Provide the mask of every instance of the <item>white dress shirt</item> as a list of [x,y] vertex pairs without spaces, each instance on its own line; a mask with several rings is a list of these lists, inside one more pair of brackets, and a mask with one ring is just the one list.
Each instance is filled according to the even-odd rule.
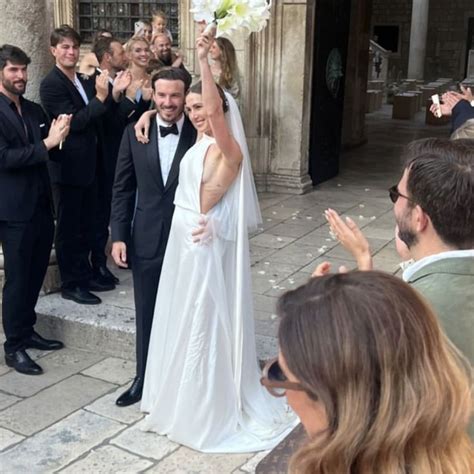
[[156,116],[157,126],[159,136],[158,141],[158,149],[163,182],[165,187],[177,147],[184,122],[184,113],[176,123],[179,133],[178,135],[170,134],[163,138],[160,134],[160,125],[164,127],[169,127],[173,124],[162,120],[158,113]]
[[77,74],[76,74],[74,78],[74,84],[78,90],[78,91],[80,94],[86,105],[89,103],[89,100],[82,84],[79,80]]

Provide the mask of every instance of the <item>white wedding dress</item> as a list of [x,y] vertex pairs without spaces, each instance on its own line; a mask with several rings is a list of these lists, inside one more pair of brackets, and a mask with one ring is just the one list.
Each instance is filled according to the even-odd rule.
[[191,232],[198,227],[202,216],[200,212],[200,190],[205,154],[215,139],[204,135],[183,157],[180,167],[180,179],[175,199],[175,209],[158,290],[146,369],[141,408],[147,414],[144,429],[168,436],[171,440],[203,452],[227,453],[257,451],[272,448],[292,430],[297,420],[286,404],[286,399],[273,398],[260,383],[255,344],[248,239],[248,226],[255,224],[259,214],[258,206],[248,198],[256,196],[245,143],[240,143],[245,157],[239,176],[218,204],[205,215],[208,222],[206,244],[193,243]]

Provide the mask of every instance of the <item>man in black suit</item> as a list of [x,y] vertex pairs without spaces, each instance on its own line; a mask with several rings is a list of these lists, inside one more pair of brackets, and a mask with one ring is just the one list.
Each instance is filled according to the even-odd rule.
[[142,144],[137,141],[133,126],[129,125],[125,130],[118,157],[113,191],[111,224],[113,245],[112,255],[118,266],[127,267],[128,261],[132,261],[136,315],[136,347],[137,369],[136,376],[130,388],[117,399],[117,405],[126,406],[138,402],[141,398],[150,335],[159,280],[174,209],[173,201],[178,182],[179,164],[186,151],[193,145],[196,139],[196,131],[183,113],[185,94],[191,82],[189,74],[178,68],[163,68],[152,77],[153,97],[158,114],[151,124],[148,144]]
[[120,281],[110,271],[106,266],[107,258],[105,250],[109,235],[109,227],[112,190],[118,151],[125,126],[133,119],[137,120],[140,113],[137,103],[126,98],[122,94],[130,85],[132,81],[131,73],[124,70],[126,63],[125,51],[120,41],[112,37],[105,37],[99,39],[95,44],[93,51],[100,66],[93,76],[94,80],[103,71],[107,71],[109,76],[109,96],[114,100],[109,100],[109,105],[105,113],[98,119],[98,143],[99,149],[96,165],[97,201],[94,222],[94,231],[91,252],[91,263],[94,278],[106,280],[116,284]]
[[55,350],[63,347],[62,342],[44,339],[33,330],[36,320],[35,307],[48,265],[54,232],[49,178],[47,171],[48,151],[64,140],[69,131],[70,117],[65,116],[49,125],[48,118],[40,106],[23,98],[27,82],[27,66],[31,61],[22,50],[12,45],[2,45],[0,49],[0,239],[3,248],[5,280],[3,290],[2,319],[6,340],[4,344],[6,364],[21,373],[32,375],[41,374],[43,369],[31,359],[25,349]]
[[48,165],[55,193],[57,208],[56,251],[62,282],[62,297],[83,304],[99,304],[102,300],[89,291],[106,291],[115,288],[114,283],[93,277],[89,254],[93,244],[94,224],[94,212],[96,196],[97,119],[106,112],[109,89],[108,75],[106,71],[95,79],[78,77],[75,70],[79,57],[80,35],[67,24],[53,30],[50,40],[51,51],[56,61],[56,65],[40,84],[40,94],[43,105],[52,119],[64,114],[72,114],[71,132],[61,149],[57,149],[52,152],[52,162]]

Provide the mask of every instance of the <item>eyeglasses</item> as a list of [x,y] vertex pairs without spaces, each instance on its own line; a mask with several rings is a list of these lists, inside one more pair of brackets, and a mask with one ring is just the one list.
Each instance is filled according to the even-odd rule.
[[393,186],[389,188],[389,196],[392,203],[396,203],[399,197],[402,197],[406,199],[411,202],[414,202],[413,199],[409,198],[409,197],[402,194],[398,191],[398,189],[397,185],[393,185]]
[[285,396],[287,390],[305,391],[301,384],[289,381],[282,370],[276,357],[265,364],[260,382],[268,390],[270,394],[276,397],[281,397]]

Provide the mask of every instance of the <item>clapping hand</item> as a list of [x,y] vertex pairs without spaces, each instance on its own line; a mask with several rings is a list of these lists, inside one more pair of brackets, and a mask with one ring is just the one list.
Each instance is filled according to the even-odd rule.
[[103,70],[96,78],[95,84],[96,92],[96,98],[102,102],[105,102],[109,92],[109,74],[107,70]]
[[330,226],[331,231],[339,241],[353,256],[356,259],[359,270],[372,270],[372,260],[370,252],[370,247],[368,242],[364,235],[353,220],[349,217],[346,217],[344,222],[337,212],[331,209],[325,210],[325,216]]
[[114,80],[112,93],[115,101],[117,101],[119,97],[130,85],[132,81],[132,77],[131,72],[127,70],[128,71],[122,71],[118,72]]
[[48,135],[44,142],[45,145],[48,150],[62,144],[68,134],[70,130],[70,126],[72,115],[62,114],[56,119],[52,120]]
[[126,95],[130,100],[135,101],[137,93],[138,90],[142,88],[144,81],[143,79],[136,79],[131,81],[130,85],[127,87],[126,91]]

